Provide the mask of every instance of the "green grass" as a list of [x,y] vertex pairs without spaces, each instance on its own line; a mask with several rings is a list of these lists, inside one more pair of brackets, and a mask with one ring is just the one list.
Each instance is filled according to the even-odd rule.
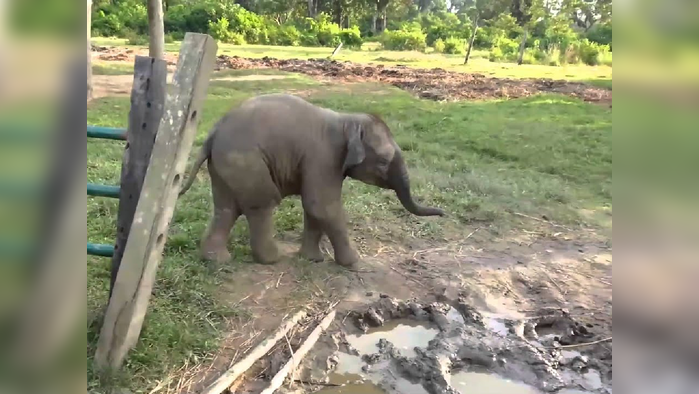
[[[392,65],[401,64],[412,67],[421,68],[434,68],[438,67],[453,71],[472,73],[478,73],[490,76],[504,78],[544,78],[574,80],[604,79],[611,80],[612,76],[612,67],[606,66],[566,65],[557,67],[540,65],[518,65],[511,63],[489,62],[488,57],[488,52],[479,50],[473,52],[468,65],[463,64],[464,55],[454,55],[435,53],[424,53],[412,51],[391,51],[377,50],[376,43],[366,43],[361,50],[342,49],[335,59],[342,61],[346,60],[358,63],[371,63]],[[283,59],[296,58],[302,59],[315,58],[325,58],[331,54],[333,48],[311,47],[286,47],[262,45],[244,45],[238,46],[219,42],[219,54],[234,55],[243,57],[258,58],[266,56]],[[103,38],[92,38],[94,44],[108,46],[123,46],[131,48],[143,48],[136,46],[128,46],[125,39]],[[166,52],[179,52],[180,42],[166,44]]]
[[[393,194],[352,180],[344,186],[345,205],[354,235],[387,243],[405,243],[417,240],[438,241],[461,238],[468,227],[476,223],[489,226],[493,231],[504,232],[516,225],[512,211],[539,217],[544,214],[552,221],[566,225],[584,224],[599,228],[605,224],[581,215],[582,210],[600,211],[611,207],[612,171],[612,118],[610,109],[562,96],[548,95],[508,101],[441,103],[416,99],[405,91],[379,84],[329,85],[298,75],[291,75],[283,80],[212,81],[198,130],[195,150],[199,147],[211,126],[232,106],[252,95],[267,92],[302,92],[311,102],[342,111],[380,111],[393,132],[408,160],[415,196],[423,202],[445,208],[450,215],[445,218],[417,218],[403,211]],[[182,365],[185,360],[200,360],[215,351],[226,316],[246,311],[225,309],[215,295],[223,274],[209,268],[196,257],[199,239],[207,224],[211,209],[209,185],[206,177],[202,175],[178,204],[141,339],[130,356],[124,372],[111,382],[102,382],[90,367],[108,291],[109,259],[88,258],[88,380],[90,389],[115,384],[146,392],[159,380]],[[88,148],[88,182],[114,184],[118,182],[123,146],[115,142],[89,141]],[[91,242],[111,242],[115,236],[116,201],[103,199],[88,199],[88,234]],[[127,125],[129,97],[95,99],[88,107],[88,123],[109,126]],[[283,235],[298,235],[302,228],[302,213],[298,199],[284,200],[276,214],[276,228]],[[234,230],[230,245],[237,258],[230,268],[234,271],[250,261],[246,223],[242,219]],[[258,71],[225,71],[222,75],[250,75]]]

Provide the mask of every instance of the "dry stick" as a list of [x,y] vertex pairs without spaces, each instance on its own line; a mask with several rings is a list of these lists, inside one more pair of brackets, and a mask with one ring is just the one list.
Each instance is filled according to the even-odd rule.
[[234,365],[220,377],[204,390],[202,394],[220,394],[234,383],[236,379],[250,368],[257,360],[263,356],[293,327],[302,319],[307,315],[306,311],[302,310],[281,326],[279,330],[271,336],[262,341],[259,345],[242,360]]
[[612,337],[608,337],[599,340],[585,343],[574,344],[568,345],[563,345],[551,347],[546,347],[546,349],[567,349],[593,345],[610,341],[612,340]]
[[388,266],[390,267],[389,268],[405,278],[414,282],[423,287],[427,287],[422,283],[420,282],[415,279],[404,274],[393,267]]
[[284,366],[272,379],[269,386],[259,394],[271,394],[281,387],[289,373],[293,373],[293,371],[318,340],[320,336],[328,327],[334,319],[336,313],[333,308],[328,314],[315,328],[304,342],[297,350],[294,358],[288,361]]
[[519,216],[544,223],[546,223],[552,226],[565,229],[565,230],[572,231],[571,229],[565,226],[557,224],[547,220],[542,219],[528,215],[521,213],[517,212],[513,212],[513,214]]

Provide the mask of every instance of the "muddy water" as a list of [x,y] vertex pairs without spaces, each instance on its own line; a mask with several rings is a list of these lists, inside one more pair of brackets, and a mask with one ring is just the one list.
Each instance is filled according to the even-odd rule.
[[539,394],[540,392],[534,388],[526,384],[509,380],[493,374],[478,372],[457,372],[451,376],[449,384],[456,390],[463,394],[471,393],[486,394]]
[[439,332],[438,330],[429,326],[423,322],[406,319],[398,319],[386,322],[383,326],[369,329],[366,334],[354,335],[347,335],[347,341],[361,354],[373,354],[379,352],[378,343],[380,339],[384,339],[392,343],[394,347],[407,357],[414,357],[416,354],[414,350],[415,347],[425,348],[428,344]]
[[[354,335],[347,335],[346,339],[361,355],[379,353],[378,341],[384,339],[388,341],[405,356],[413,358],[416,354],[413,348],[418,347],[424,348],[438,334],[439,330],[429,327],[426,323],[407,319],[399,319],[388,322],[383,326],[370,329],[366,334]],[[338,352],[338,363],[334,372],[329,375],[329,383],[341,385],[322,389],[317,393],[328,394],[384,394],[388,392],[380,388],[381,379],[380,375],[374,375],[370,371],[383,369],[380,364],[375,365],[366,373],[361,368],[366,365],[359,356]],[[404,379],[397,379],[390,383],[392,389],[398,392],[416,394],[427,394],[426,390],[420,385],[411,383]]]

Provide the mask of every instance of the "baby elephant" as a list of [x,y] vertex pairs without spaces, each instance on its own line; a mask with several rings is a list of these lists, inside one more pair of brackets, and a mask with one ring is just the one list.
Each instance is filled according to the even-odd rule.
[[283,197],[300,194],[304,211],[304,225],[301,254],[312,261],[323,261],[319,245],[322,235],[326,234],[333,246],[336,263],[346,267],[354,267],[358,261],[358,254],[350,244],[341,194],[344,178],[348,176],[366,183],[394,191],[405,209],[418,216],[445,215],[441,209],[419,206],[411,197],[408,173],[401,151],[386,124],[377,116],[360,113],[341,113],[316,106],[298,97],[284,94],[268,94],[249,99],[227,113],[214,127],[205,141],[180,195],[184,194],[192,184],[201,165],[206,159],[211,180],[214,206],[213,217],[201,243],[201,252],[204,259],[225,262],[231,258],[226,246],[229,234],[236,220],[242,213],[249,221],[251,249],[256,263],[273,264],[281,257],[274,240],[273,212]]

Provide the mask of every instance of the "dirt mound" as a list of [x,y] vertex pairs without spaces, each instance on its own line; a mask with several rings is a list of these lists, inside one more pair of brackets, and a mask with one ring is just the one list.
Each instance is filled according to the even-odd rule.
[[295,72],[322,78],[339,79],[350,82],[373,81],[389,83],[402,89],[410,91],[422,98],[441,101],[472,100],[499,98],[520,98],[542,93],[557,93],[572,96],[590,102],[611,103],[612,91],[578,82],[546,79],[505,79],[488,77],[481,74],[471,74],[447,71],[441,68],[427,69],[417,69],[404,66],[364,65],[325,59],[278,59],[266,57],[259,59],[244,58],[233,56],[219,55],[217,65],[219,69],[248,69],[271,68],[291,72]]
[[[448,71],[440,68],[428,69],[418,69],[405,66],[363,65],[346,61],[342,62],[328,59],[278,59],[267,57],[257,59],[223,55],[217,57],[217,70],[226,69],[256,69],[267,68],[310,75],[314,77],[351,82],[373,81],[387,83],[411,92],[419,97],[439,101],[447,101],[521,98],[543,93],[558,93],[601,104],[611,104],[612,92],[606,89],[592,86],[585,83],[546,79],[508,79],[488,77],[484,75]],[[92,51],[97,53],[97,58],[106,61],[122,61],[133,62],[135,55],[148,55],[147,49],[135,50],[92,45]],[[166,54],[165,59],[170,67],[177,64],[177,54]]]

